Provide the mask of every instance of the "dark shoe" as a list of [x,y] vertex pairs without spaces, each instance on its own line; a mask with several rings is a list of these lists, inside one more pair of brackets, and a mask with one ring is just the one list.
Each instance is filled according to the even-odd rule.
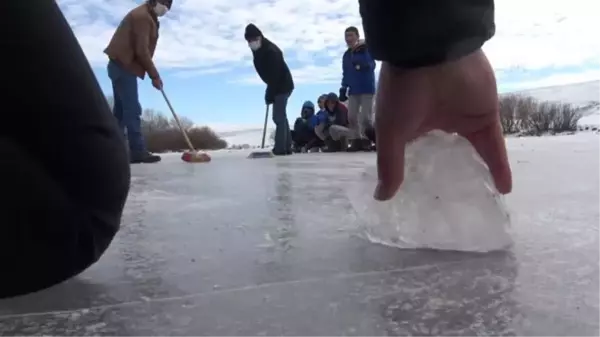
[[131,164],[146,163],[156,163],[161,161],[161,157],[157,155],[152,154],[148,152],[140,154],[131,156],[130,161]]
[[362,144],[362,140],[360,139],[353,139],[352,141],[351,139],[350,145],[347,150],[347,152],[356,152],[361,151],[363,147]]
[[273,155],[277,156],[281,156],[290,155],[293,153],[291,149],[287,151],[276,151],[274,150],[272,151]]
[[342,150],[341,145],[342,144],[338,141],[336,141],[329,139],[325,141],[326,146],[323,152],[331,153],[334,152],[338,152]]
[[367,152],[371,152],[372,150],[372,144],[371,140],[367,139],[362,139],[361,141],[361,145],[362,151]]

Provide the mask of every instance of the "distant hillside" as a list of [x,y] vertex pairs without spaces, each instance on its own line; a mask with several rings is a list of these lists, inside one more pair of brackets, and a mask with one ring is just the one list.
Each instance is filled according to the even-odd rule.
[[581,112],[583,116],[577,124],[581,127],[598,127],[600,124],[600,80],[559,86],[552,86],[527,90],[516,92],[522,94],[531,96],[539,100],[548,101],[559,101],[572,104],[578,107],[582,108]]
[[[217,132],[219,136],[227,142],[229,147],[236,145],[242,145],[247,144],[251,146],[257,146],[261,144],[263,131],[262,128],[251,128],[249,129],[243,129],[235,131]],[[270,138],[271,134],[275,130],[274,126],[270,125],[267,128],[265,146],[273,144]]]

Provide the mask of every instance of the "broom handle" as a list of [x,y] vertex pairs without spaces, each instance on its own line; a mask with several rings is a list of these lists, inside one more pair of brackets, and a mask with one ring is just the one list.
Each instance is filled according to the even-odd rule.
[[268,120],[269,110],[269,106],[267,103],[266,108],[265,117],[263,131],[261,147],[261,149],[264,149],[265,144],[266,130]]
[[160,90],[177,124],[185,139],[187,143],[187,144],[192,152],[195,152],[194,146],[192,144],[187,133],[183,128],[179,119],[172,106],[163,89],[161,88]]

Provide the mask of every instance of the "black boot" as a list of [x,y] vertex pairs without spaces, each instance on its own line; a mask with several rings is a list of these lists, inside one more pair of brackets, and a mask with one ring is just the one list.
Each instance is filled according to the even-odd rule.
[[367,152],[371,152],[372,150],[372,144],[371,140],[367,139],[362,139],[361,142],[361,147],[362,151]]
[[327,152],[329,153],[333,152],[337,152],[341,151],[341,144],[339,141],[335,141],[331,139],[327,139],[325,142],[326,147],[325,148],[323,152]]
[[347,152],[357,152],[362,150],[362,140],[360,139],[354,139],[350,141],[350,146],[347,150]]
[[157,155],[152,154],[149,152],[143,152],[143,153],[132,155],[130,158],[130,164],[147,163],[156,163],[161,161],[161,157]]

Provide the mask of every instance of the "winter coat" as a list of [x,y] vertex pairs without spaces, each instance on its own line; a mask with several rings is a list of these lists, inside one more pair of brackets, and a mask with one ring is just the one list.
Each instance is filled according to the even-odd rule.
[[[318,118],[315,114],[314,111],[315,107],[313,103],[310,101],[305,101],[302,107],[301,118],[310,130],[313,130],[316,125],[318,125]],[[304,110],[306,110],[310,113],[306,114],[304,113]]]
[[374,60],[370,54],[367,46],[364,42],[360,42],[354,47],[349,49],[343,54],[342,65],[343,69],[342,86],[344,88],[349,88],[348,95],[373,94],[375,93],[375,72],[376,65]]
[[255,69],[260,77],[267,86],[265,97],[267,101],[273,102],[275,97],[282,94],[288,94],[292,92],[294,88],[294,82],[290,71],[284,59],[282,51],[276,45],[266,38],[262,37],[262,46],[257,50],[253,52]]
[[348,110],[345,105],[338,102],[332,111],[326,108],[327,114],[327,118],[326,123],[332,125],[338,125],[347,127],[349,125],[348,118]]

